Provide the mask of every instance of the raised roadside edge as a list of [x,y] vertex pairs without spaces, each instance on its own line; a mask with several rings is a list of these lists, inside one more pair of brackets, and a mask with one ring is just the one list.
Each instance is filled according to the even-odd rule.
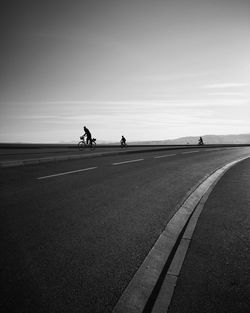
[[[169,222],[140,267],[137,271],[113,309],[112,313],[131,313],[166,312],[168,306],[170,302],[177,280],[178,272],[183,261],[189,244],[187,240],[193,232],[200,213],[203,207],[205,201],[215,185],[225,172],[234,165],[249,157],[243,157],[227,164],[217,170],[209,176],[202,182],[198,186],[184,201]],[[190,227],[187,226],[190,220]],[[186,228],[189,233],[185,233]],[[190,219],[193,215],[193,220]]]

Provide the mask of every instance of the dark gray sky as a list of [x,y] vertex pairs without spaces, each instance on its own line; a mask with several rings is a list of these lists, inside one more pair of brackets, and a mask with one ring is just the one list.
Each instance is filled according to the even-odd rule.
[[89,1],[71,0],[15,1],[7,0],[0,3],[0,29],[1,35],[0,72],[0,141],[36,141],[45,142],[77,140],[84,125],[88,126],[99,140],[118,140],[123,133],[129,140],[164,139],[188,135],[243,133],[250,133],[250,67],[249,63],[250,47],[250,0],[178,0],[172,1],[154,0],[115,0]]

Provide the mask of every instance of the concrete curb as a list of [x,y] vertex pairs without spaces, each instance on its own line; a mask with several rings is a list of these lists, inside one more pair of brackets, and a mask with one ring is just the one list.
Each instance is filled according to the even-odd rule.
[[175,214],[171,219],[142,264],[130,282],[111,313],[140,313],[153,312],[157,313],[166,312],[171,300],[180,270],[183,261],[193,232],[200,213],[207,198],[217,182],[227,170],[237,163],[249,157],[244,157],[229,163],[214,172],[199,185],[188,197],[183,203]]

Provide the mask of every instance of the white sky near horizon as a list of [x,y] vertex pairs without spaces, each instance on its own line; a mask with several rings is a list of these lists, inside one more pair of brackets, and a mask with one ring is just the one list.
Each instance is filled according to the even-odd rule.
[[8,0],[0,3],[0,30],[2,46],[0,53],[0,142],[75,142],[83,132],[83,125],[87,126],[97,140],[118,141],[123,134],[128,141],[149,140],[161,140],[187,136],[199,136],[207,134],[231,134],[250,133],[250,0],[177,0],[173,1],[161,0],[91,0],[87,1],[75,0],[12,1]]

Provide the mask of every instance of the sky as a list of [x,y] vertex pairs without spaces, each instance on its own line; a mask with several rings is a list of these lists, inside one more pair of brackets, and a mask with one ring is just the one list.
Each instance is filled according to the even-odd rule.
[[199,136],[207,134],[231,134],[250,133],[250,0],[244,0],[68,0],[21,0],[1,0],[0,5],[0,34],[1,38],[0,63],[0,142],[75,142],[83,132],[83,125],[87,126],[97,141],[119,141],[123,134],[129,141],[170,139],[187,136]]

